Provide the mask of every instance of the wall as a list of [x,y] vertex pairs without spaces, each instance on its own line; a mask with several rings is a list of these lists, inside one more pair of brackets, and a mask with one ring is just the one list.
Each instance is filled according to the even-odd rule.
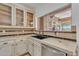
[[77,30],[76,28],[77,34],[76,33],[77,39],[76,37],[77,41],[78,53],[79,56],[79,4],[75,3],[77,4],[73,3],[72,6],[72,25],[76,25],[77,27],[76,26]]

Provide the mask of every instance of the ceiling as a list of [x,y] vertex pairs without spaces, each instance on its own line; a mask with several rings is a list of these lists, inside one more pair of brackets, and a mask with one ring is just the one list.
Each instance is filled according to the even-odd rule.
[[18,3],[28,8],[30,8],[36,10],[36,14],[38,18],[39,17],[49,13],[62,7],[68,4],[69,3]]
[[22,5],[26,7],[27,7],[35,9],[40,8],[40,7],[49,5],[53,6],[63,4],[67,4],[65,3],[19,3]]
[[34,9],[38,8],[43,5],[46,5],[42,3],[19,3],[22,5],[26,7],[33,8]]

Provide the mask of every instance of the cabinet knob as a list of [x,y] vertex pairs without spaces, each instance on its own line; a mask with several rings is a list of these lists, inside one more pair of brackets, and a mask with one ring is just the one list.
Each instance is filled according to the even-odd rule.
[[0,47],[0,49],[1,49],[1,48]]
[[9,43],[3,43],[5,45]]
[[12,46],[15,46],[13,43]]
[[34,44],[31,45],[34,46]]
[[22,41],[24,40],[19,40]]
[[15,45],[17,45],[16,43]]

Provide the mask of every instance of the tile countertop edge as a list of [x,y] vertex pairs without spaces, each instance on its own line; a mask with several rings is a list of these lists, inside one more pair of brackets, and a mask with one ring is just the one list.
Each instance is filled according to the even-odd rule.
[[0,37],[4,37],[11,36],[18,36],[23,35],[27,35],[36,34],[34,33],[15,33],[13,34],[8,34],[0,35]]

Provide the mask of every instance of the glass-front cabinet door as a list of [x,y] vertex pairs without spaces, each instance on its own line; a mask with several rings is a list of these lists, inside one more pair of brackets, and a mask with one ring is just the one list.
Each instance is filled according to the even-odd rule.
[[11,7],[0,3],[0,25],[11,25]]
[[27,27],[33,27],[33,13],[27,12]]
[[16,8],[16,25],[19,26],[23,26],[24,22],[23,24],[24,20],[24,16],[23,13],[24,15],[23,10]]
[[6,4],[2,3],[4,4],[0,3],[0,25],[5,25],[3,26],[7,25],[5,26],[11,26],[9,25],[13,26],[11,25],[20,26],[33,27],[34,25],[33,26],[34,21],[33,23],[34,16],[34,13],[30,11],[27,11],[26,9],[16,5],[17,4],[11,5],[13,4]]

